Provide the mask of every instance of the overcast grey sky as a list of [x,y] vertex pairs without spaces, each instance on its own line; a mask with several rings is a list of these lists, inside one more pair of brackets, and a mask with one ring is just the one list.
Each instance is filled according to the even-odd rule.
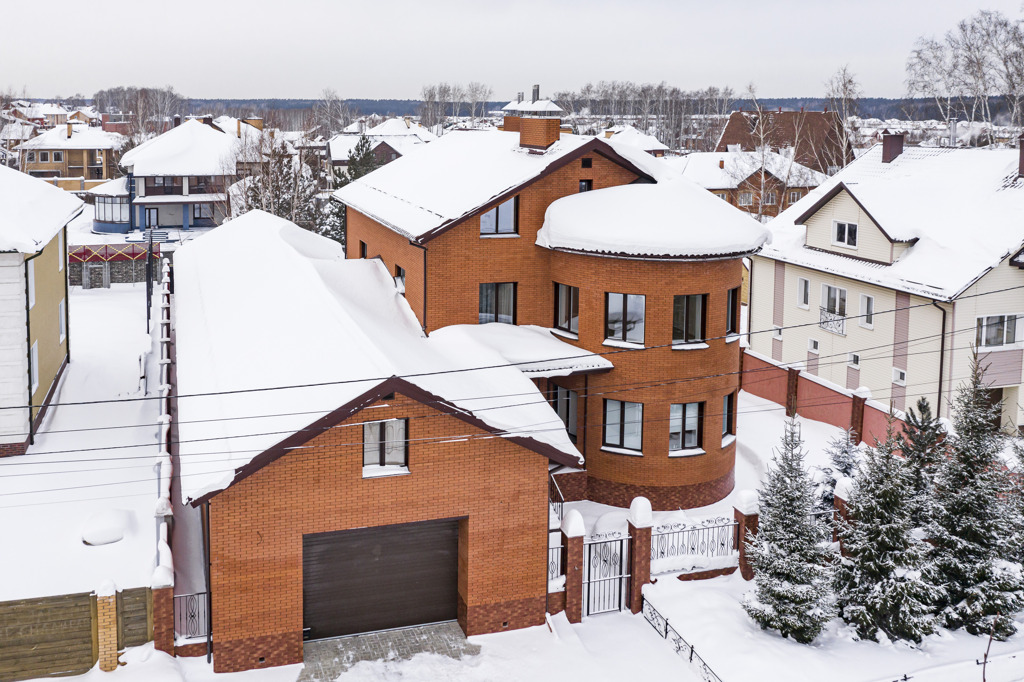
[[350,98],[417,98],[422,84],[444,80],[463,82],[478,80],[492,85],[495,99],[512,99],[517,91],[539,82],[545,95],[598,80],[663,81],[686,89],[728,84],[738,91],[755,81],[761,96],[819,96],[829,75],[841,64],[850,64],[869,96],[896,97],[902,95],[905,60],[917,36],[940,34],[977,9],[996,9],[1018,17],[1022,0],[860,0],[851,4],[821,0],[548,0],[363,0],[273,0],[176,2],[90,3],[77,0],[52,0],[0,37],[0,88],[26,89],[34,97],[91,93],[115,85],[170,86],[193,98],[314,98],[327,86]]

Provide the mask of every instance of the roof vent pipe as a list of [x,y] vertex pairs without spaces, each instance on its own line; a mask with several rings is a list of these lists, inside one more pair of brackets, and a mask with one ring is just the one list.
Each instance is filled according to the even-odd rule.
[[904,148],[904,133],[883,134],[882,146],[882,163],[890,163],[902,153]]
[[540,90],[539,89],[539,84],[534,84],[532,92],[532,99],[531,101],[535,102],[540,99],[539,94]]
[[522,92],[518,92],[517,95],[517,102],[520,103],[523,101],[524,97],[524,93]]
[[69,140],[72,136],[72,123],[68,122],[67,125],[67,137]]
[[1018,177],[1024,177],[1024,133],[1018,138],[1019,154]]

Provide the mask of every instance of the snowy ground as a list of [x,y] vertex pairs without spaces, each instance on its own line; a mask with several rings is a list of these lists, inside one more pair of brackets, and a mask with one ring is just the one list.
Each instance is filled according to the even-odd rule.
[[[18,557],[17,561],[0,559],[0,601],[91,591],[110,578],[121,588],[148,586],[154,566],[156,531],[154,505],[158,491],[153,464],[156,458],[156,400],[96,405],[68,405],[51,408],[27,456],[0,458],[0,556]],[[145,333],[145,284],[90,290],[71,288],[69,304],[71,360],[54,401],[66,403],[140,396],[140,353],[149,349],[149,337]],[[117,525],[125,532],[122,541],[92,547],[82,542],[83,528],[110,532]],[[100,524],[101,516],[111,517]]]
[[[98,233],[92,231],[93,223],[93,206],[86,206],[84,211],[68,225],[68,243],[69,247],[92,245],[117,244],[126,244],[126,234]],[[185,242],[208,233],[212,228],[193,228],[187,231],[176,227],[162,227],[158,229],[168,232],[169,242],[162,244],[162,252],[173,251]],[[138,238],[140,233],[136,230],[131,236]]]

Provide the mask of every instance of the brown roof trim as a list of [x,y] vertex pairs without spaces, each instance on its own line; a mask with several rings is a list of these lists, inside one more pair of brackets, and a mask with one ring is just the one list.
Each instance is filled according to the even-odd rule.
[[275,445],[256,456],[248,463],[236,469],[231,483],[223,489],[209,492],[190,502],[191,506],[196,507],[243,480],[286,454],[292,449],[302,446],[328,429],[334,427],[375,402],[392,393],[400,393],[414,400],[426,404],[443,413],[448,414],[480,429],[504,438],[560,464],[576,467],[580,464],[577,459],[547,444],[525,436],[505,436],[503,431],[487,424],[472,414],[400,377],[393,376],[297,432],[285,438]]
[[845,253],[841,253],[818,247],[806,245],[803,246],[805,248],[819,252],[868,263],[885,266],[890,266],[894,263],[884,261],[866,258],[859,256]]
[[892,238],[881,224],[861,202],[845,183],[841,182],[836,185],[805,212],[794,221],[794,225],[803,225],[807,219],[808,219],[830,201],[843,191],[847,193],[878,228],[890,243],[901,243],[912,242],[916,240],[900,240]]
[[655,182],[654,178],[617,153],[612,147],[602,140],[596,138],[553,162],[542,171],[527,181],[513,187],[481,206],[457,218],[448,221],[430,231],[410,241],[422,244],[437,237],[467,220],[481,214],[502,203],[531,185],[587,154],[596,153],[637,175],[639,179],[644,179],[649,182]]
[[602,252],[562,247],[542,247],[555,251],[588,256],[645,261],[692,261],[699,262],[708,261],[729,260],[747,257],[759,252],[761,247],[744,251],[718,255],[699,255],[695,256],[661,255],[653,254],[643,255],[613,252]]

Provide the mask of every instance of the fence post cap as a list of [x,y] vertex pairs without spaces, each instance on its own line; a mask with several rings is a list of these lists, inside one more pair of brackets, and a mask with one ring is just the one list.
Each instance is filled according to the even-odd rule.
[[100,585],[95,590],[97,597],[106,597],[115,596],[118,590],[114,580],[106,579],[100,583]]
[[173,570],[168,566],[160,565],[155,568],[152,575],[150,587],[154,589],[170,588],[174,586],[174,581]]
[[578,537],[582,537],[586,534],[585,526],[582,515],[576,509],[572,509],[564,514],[561,524],[561,530],[566,536],[571,538]]
[[759,503],[757,490],[740,490],[737,495],[734,507],[740,513],[746,516],[757,514],[759,510]]
[[865,386],[860,386],[853,391],[853,396],[860,398],[867,400],[867,399],[871,399],[872,395],[870,389]]
[[653,513],[651,503],[646,497],[638,496],[633,499],[630,505],[629,510],[628,517],[630,524],[637,528],[650,528],[653,524]]

